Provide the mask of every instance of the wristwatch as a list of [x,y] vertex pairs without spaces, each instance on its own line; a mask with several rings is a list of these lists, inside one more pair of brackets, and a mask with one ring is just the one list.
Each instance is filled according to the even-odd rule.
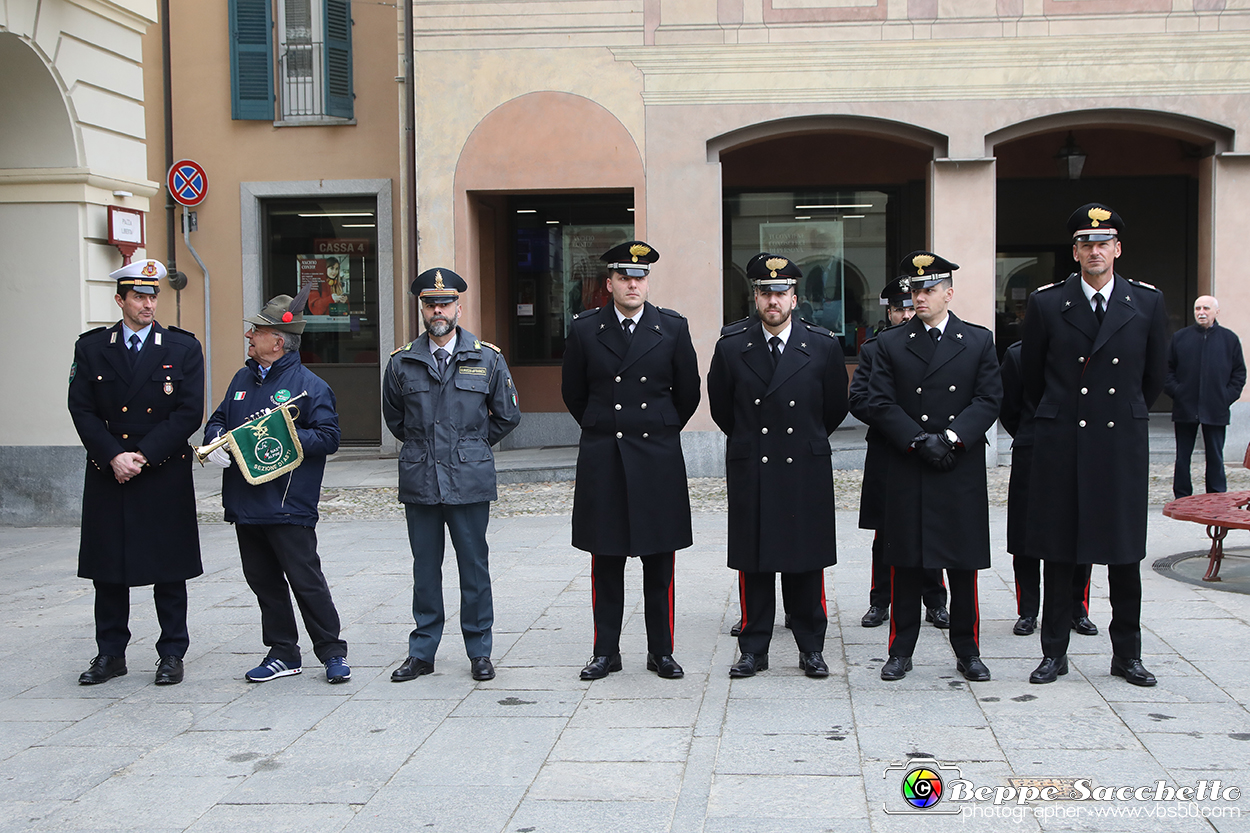
[[946,438],[953,446],[958,445],[960,441],[958,435],[952,430],[948,428],[945,430],[944,435]]

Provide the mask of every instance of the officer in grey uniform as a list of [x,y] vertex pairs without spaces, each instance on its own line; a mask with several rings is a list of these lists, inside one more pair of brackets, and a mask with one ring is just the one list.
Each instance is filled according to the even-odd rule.
[[500,349],[458,326],[461,310],[458,296],[468,288],[464,280],[448,268],[423,271],[410,288],[419,299],[426,333],[392,353],[384,378],[382,410],[389,429],[403,444],[399,460],[399,499],[405,506],[413,564],[413,612],[415,627],[410,634],[408,657],[392,674],[391,681],[404,682],[432,672],[445,621],[442,590],[442,565],[445,542],[444,527],[450,532],[459,570],[461,627],[474,680],[490,680],[496,675],[491,661],[493,614],[486,535],[490,501],[497,499],[496,476],[492,447],[519,424],[520,415],[514,383]]

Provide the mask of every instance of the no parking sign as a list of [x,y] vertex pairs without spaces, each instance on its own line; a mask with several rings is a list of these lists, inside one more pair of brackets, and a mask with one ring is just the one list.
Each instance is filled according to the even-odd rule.
[[167,186],[175,201],[186,207],[197,207],[205,199],[208,189],[208,177],[203,167],[193,160],[183,159],[173,164],[167,175]]

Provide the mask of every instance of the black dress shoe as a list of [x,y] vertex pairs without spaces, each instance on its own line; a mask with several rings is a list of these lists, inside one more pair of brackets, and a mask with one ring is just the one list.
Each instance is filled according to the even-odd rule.
[[891,656],[882,667],[880,674],[881,679],[887,681],[895,681],[904,678],[907,672],[913,669],[913,665],[911,657],[896,656]]
[[747,678],[752,677],[757,673],[768,669],[768,654],[742,653],[738,662],[731,666],[729,673],[730,678]]
[[435,664],[410,656],[392,673],[390,679],[394,682],[410,681],[420,676],[433,673]]
[[885,621],[889,619],[889,607],[884,607],[870,606],[868,610],[861,619],[861,626],[867,628],[873,628],[882,625]]
[[926,612],[925,620],[931,623],[938,629],[950,629],[950,618],[948,610],[945,606],[938,606],[940,607],[928,608]]
[[1113,656],[1110,671],[1112,675],[1124,678],[1127,682],[1139,686],[1148,687],[1156,685],[1158,679],[1145,668],[1140,659],[1136,658],[1122,658]]
[[730,629],[730,635],[735,638],[741,635],[742,627],[742,621],[741,619]]
[[820,652],[799,653],[799,666],[809,678],[824,678],[829,676],[829,669]]
[[580,679],[585,680],[595,680],[605,678],[610,673],[622,670],[621,656],[619,652],[611,656],[594,656],[580,672]]
[[1088,636],[1093,636],[1099,633],[1098,627],[1090,620],[1088,616],[1079,616],[1073,618],[1072,629],[1081,635]]
[[647,670],[655,672],[659,677],[667,679],[681,679],[684,675],[684,671],[671,655],[656,656],[648,652],[646,663]]
[[1051,683],[1057,680],[1058,676],[1067,675],[1069,670],[1067,655],[1059,658],[1044,657],[1040,664],[1030,675],[1029,682],[1033,684],[1044,684]]
[[492,663],[489,657],[476,657],[471,659],[471,670],[472,678],[477,681],[487,681],[495,678],[496,674]]
[[963,658],[957,658],[957,670],[968,680],[977,682],[988,681],[992,678],[990,672],[979,656],[971,656]]
[[1034,633],[1037,625],[1037,616],[1020,616],[1015,624],[1013,628],[1013,634],[1021,636],[1026,636]]
[[117,657],[105,655],[98,655],[92,661],[88,670],[82,673],[78,679],[79,685],[93,685],[102,683],[112,678],[127,675],[127,669],[124,657]]
[[170,655],[159,658],[154,683],[159,686],[180,684],[184,678],[184,670],[182,658]]

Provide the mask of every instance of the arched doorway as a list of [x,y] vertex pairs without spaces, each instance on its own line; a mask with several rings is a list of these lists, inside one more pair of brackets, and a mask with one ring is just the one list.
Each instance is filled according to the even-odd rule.
[[925,246],[927,231],[926,197],[930,163],[946,146],[943,137],[905,125],[876,120],[845,118],[792,119],[749,128],[714,140],[712,148],[720,153],[723,193],[723,283],[725,323],[751,313],[751,293],[744,276],[746,261],[761,250],[791,257],[805,273],[798,291],[804,316],[838,334],[848,358],[857,355],[859,346],[882,321],[879,292],[892,277],[903,253]]
[[996,335],[1001,350],[1019,338],[1019,327],[1029,292],[1041,285],[1067,277],[1075,268],[1065,220],[1076,207],[1097,200],[1112,205],[1124,218],[1123,253],[1115,265],[1118,273],[1156,285],[1165,295],[1173,330],[1190,323],[1187,310],[1200,291],[1202,227],[1211,220],[1203,207],[1211,156],[1228,146],[1232,133],[1217,125],[1170,114],[1126,111],[1090,111],[1061,114],[1007,128],[987,137],[987,147],[997,159],[997,216]]

